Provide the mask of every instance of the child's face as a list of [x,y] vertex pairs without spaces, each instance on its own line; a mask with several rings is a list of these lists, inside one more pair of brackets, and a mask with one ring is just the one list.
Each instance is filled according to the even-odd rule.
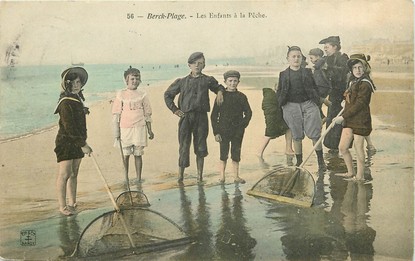
[[79,77],[78,76],[75,80],[71,81],[71,91],[73,94],[77,94],[81,91],[82,85],[82,83]]
[[352,72],[355,77],[358,78],[362,77],[364,73],[364,67],[362,63],[360,62],[358,62],[358,63],[352,66]]
[[228,77],[225,81],[226,87],[227,85],[227,90],[230,91],[234,91],[236,90],[239,83],[239,81],[238,77]]
[[194,62],[190,64],[189,65],[190,70],[191,68],[191,72],[193,75],[197,75],[201,73],[205,66],[205,59],[203,58],[199,58]]
[[310,61],[314,64],[322,57],[314,55],[309,55]]
[[332,55],[337,51],[337,46],[335,45],[330,44],[332,43],[326,43],[324,46],[324,51],[325,51],[327,56],[331,56]]
[[137,88],[140,84],[141,83],[141,79],[140,75],[131,75],[131,74],[127,76],[127,88],[130,89],[137,89]]
[[301,51],[295,50],[293,50],[288,53],[287,59],[291,68],[300,68],[303,57]]

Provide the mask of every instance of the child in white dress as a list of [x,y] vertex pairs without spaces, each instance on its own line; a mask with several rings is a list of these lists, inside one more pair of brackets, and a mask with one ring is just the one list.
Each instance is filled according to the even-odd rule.
[[144,149],[147,145],[147,132],[150,140],[154,138],[151,126],[151,120],[152,110],[146,91],[137,88],[141,82],[140,70],[131,67],[124,72],[124,77],[127,88],[117,92],[112,108],[114,132],[114,136],[117,144],[121,143],[124,156],[124,160],[127,173],[129,168],[129,159],[130,155],[134,155],[137,178],[138,182],[141,182],[142,162],[142,156],[144,153]]

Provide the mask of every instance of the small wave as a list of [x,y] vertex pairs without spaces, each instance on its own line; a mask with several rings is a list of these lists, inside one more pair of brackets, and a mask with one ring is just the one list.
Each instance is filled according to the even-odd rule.
[[35,135],[36,135],[53,130],[53,129],[57,128],[57,127],[56,123],[55,125],[46,127],[41,129],[35,130],[31,132],[18,135],[10,137],[0,137],[0,144],[17,140],[29,137]]

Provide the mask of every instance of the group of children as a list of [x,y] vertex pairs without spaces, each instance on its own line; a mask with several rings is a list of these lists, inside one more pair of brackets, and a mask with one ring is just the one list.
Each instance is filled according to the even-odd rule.
[[[220,143],[221,181],[225,182],[225,169],[230,148],[235,177],[235,182],[246,183],[243,179],[239,177],[239,165],[242,141],[244,133],[244,129],[248,126],[252,113],[247,99],[245,95],[237,90],[240,78],[239,72],[235,71],[229,71],[224,74],[225,87],[218,83],[214,77],[203,74],[202,71],[205,66],[205,58],[202,52],[194,52],[188,59],[188,65],[191,71],[189,75],[183,78],[179,78],[168,87],[164,94],[165,103],[170,110],[176,115],[180,117],[178,130],[179,138],[179,161],[178,182],[182,184],[185,168],[189,166],[189,156],[192,135],[195,155],[199,182],[203,182],[203,169],[204,157],[208,156],[207,139],[209,126],[208,125],[208,112],[210,111],[209,90],[217,94],[211,117],[212,126],[216,141]],[[173,101],[178,94],[178,105]]]
[[[324,145],[336,154],[339,150],[344,157],[348,172],[344,174],[336,174],[347,179],[358,180],[364,180],[363,170],[364,158],[364,141],[367,142],[368,153],[374,154],[376,150],[370,138],[371,127],[370,104],[371,95],[376,89],[370,77],[370,71],[369,58],[362,54],[356,54],[349,57],[345,54],[340,53],[341,45],[339,36],[331,36],[320,41],[324,46],[325,53],[319,48],[311,49],[308,54],[312,65],[310,69],[306,68],[306,58],[302,53],[300,48],[296,46],[289,47],[287,54],[289,66],[286,70],[280,73],[278,86],[276,86],[277,100],[273,99],[273,91],[269,88],[264,89],[264,97],[262,105],[266,122],[265,136],[257,154],[263,161],[263,153],[270,140],[285,133],[287,163],[291,164],[292,154],[296,155],[298,167],[302,162],[302,146],[301,141],[306,134],[315,143],[320,137],[323,124],[330,125],[334,119],[337,123],[332,130],[328,132],[324,140]],[[355,173],[349,148],[354,139],[357,158],[357,174]],[[322,156],[321,143],[316,148],[319,170],[327,170]],[[322,103],[328,107],[327,118],[322,111]],[[337,117],[344,105],[343,116]],[[351,117],[348,121],[342,122],[343,117]],[[321,121],[317,115],[316,105],[318,107]],[[279,131],[270,132],[270,130],[277,130],[276,126],[280,126]],[[283,115],[283,122],[277,115]],[[360,71],[353,66],[360,66]],[[276,109],[272,106],[282,108],[282,110]],[[359,82],[359,88],[355,87]],[[288,129],[284,128],[286,123]],[[345,100],[345,105],[341,104]]]
[[[252,112],[247,97],[237,89],[241,76],[238,71],[231,70],[224,73],[225,88],[213,77],[202,73],[205,66],[205,58],[202,52],[194,52],[188,59],[190,74],[173,82],[164,93],[164,99],[167,107],[178,117],[179,159],[178,183],[183,183],[185,168],[190,166],[190,150],[192,138],[199,182],[203,181],[204,158],[208,155],[207,140],[209,127],[208,116],[210,109],[209,90],[217,94],[210,117],[215,140],[220,143],[220,181],[225,183],[225,172],[229,151],[231,155],[235,183],[246,183],[239,175],[239,163],[241,159],[241,149],[244,132],[252,117]],[[315,143],[320,138],[324,116],[321,107],[323,103],[329,106],[328,118],[334,113],[329,111],[338,97],[329,101],[326,97],[333,95],[335,73],[329,74],[330,66],[321,49],[312,49],[309,53],[311,61],[314,65],[313,71],[304,67],[304,55],[297,45],[288,48],[287,57],[289,67],[280,73],[276,92],[268,88],[264,89],[263,107],[267,126],[264,142],[261,148],[261,156],[269,140],[284,134],[286,135],[286,153],[291,156],[295,154],[297,167],[302,163],[302,141],[306,135]],[[81,89],[87,80],[87,73],[83,68],[77,67],[69,69],[62,74],[62,96],[56,110],[60,115],[60,120],[56,151],[60,168],[57,184],[60,210],[64,215],[72,215],[76,210],[76,177],[83,154],[90,154],[93,150],[86,144],[86,124]],[[138,88],[141,82],[141,74],[139,70],[130,66],[124,73],[126,88],[117,92],[112,108],[113,120],[113,131],[117,146],[121,146],[127,173],[129,157],[134,154],[137,179],[141,182],[142,158],[148,139],[154,139],[151,123],[152,109],[146,92]],[[346,107],[343,116],[329,119],[343,124],[347,131],[343,131],[340,143],[340,151],[344,156],[348,170],[343,176],[347,178],[363,179],[361,159],[363,142],[358,135],[369,136],[371,129],[369,104],[374,85],[369,76],[370,70],[366,56],[357,56],[347,60],[347,65],[352,74],[349,87],[345,93]],[[354,137],[356,141],[358,160],[358,170],[356,176],[353,169],[349,147]],[[326,170],[321,143],[316,146],[319,170]],[[66,184],[68,184],[70,196],[69,205],[66,204]],[[363,126],[356,124],[356,117],[364,118]],[[328,40],[339,41],[338,37],[329,37]],[[178,94],[178,101],[176,106],[175,99]],[[361,93],[365,95],[363,101]],[[76,152],[73,156],[70,151]]]
[[[189,56],[188,63],[191,73],[184,78],[180,78],[171,84],[164,94],[165,103],[172,112],[180,118],[178,130],[179,141],[178,182],[183,182],[185,168],[190,166],[190,151],[192,136],[199,182],[203,181],[203,175],[204,157],[208,156],[207,141],[209,127],[208,122],[208,112],[210,111],[209,90],[218,94],[211,116],[211,122],[216,141],[220,143],[220,162],[221,182],[225,182],[225,169],[228,156],[230,150],[235,178],[234,182],[245,183],[243,179],[239,177],[239,165],[244,129],[248,126],[252,113],[247,97],[237,90],[241,73],[234,71],[227,71],[224,75],[225,87],[218,83],[214,77],[205,75],[201,72],[205,66],[205,59],[202,52],[196,52]],[[126,169],[128,173],[128,163],[130,155],[134,155],[137,179],[140,183],[142,168],[142,156],[147,145],[147,137],[152,140],[154,136],[151,126],[152,109],[146,93],[138,87],[141,82],[140,70],[131,67],[123,73],[127,88],[117,92],[112,108],[114,137],[116,145],[122,147]],[[178,106],[174,100],[178,94]]]

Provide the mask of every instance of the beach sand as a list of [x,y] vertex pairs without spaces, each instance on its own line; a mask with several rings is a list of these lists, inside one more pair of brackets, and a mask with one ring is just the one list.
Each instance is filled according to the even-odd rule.
[[[53,149],[57,128],[53,128],[47,131],[12,141],[7,141],[0,144],[0,202],[1,206],[0,229],[14,225],[51,219],[60,218],[56,197],[55,182],[58,167]],[[156,138],[150,140],[143,157],[143,187],[145,192],[153,193],[176,188],[178,152],[177,127],[178,118],[166,108],[162,94],[171,81],[159,83],[153,86],[146,87],[153,109],[153,130]],[[413,105],[413,75],[403,77],[396,86],[393,73],[382,73],[373,77],[378,90],[372,97],[371,109],[374,120],[374,130],[371,135],[376,147],[388,157],[388,148],[384,146],[384,140],[393,140],[395,133],[400,133],[413,145]],[[239,67],[242,77],[239,89],[247,95],[253,111],[253,118],[246,131],[242,150],[241,175],[247,182],[244,187],[249,188],[262,177],[265,171],[258,171],[258,160],[256,156],[258,145],[263,137],[265,125],[263,113],[261,109],[262,89],[249,83],[255,78],[262,78],[261,84],[267,85],[274,81],[276,73],[271,69],[248,67]],[[114,142],[111,131],[111,98],[90,107],[91,114],[87,116],[88,134],[88,144],[92,147],[99,165],[115,196],[124,190],[124,174],[119,150],[112,146]],[[111,206],[102,183],[93,164],[92,159],[86,156],[82,161],[78,182],[78,203],[81,211],[91,209]],[[219,148],[210,130],[208,141],[209,156],[205,160],[205,172],[204,177],[206,187],[218,184],[219,176],[218,170]],[[268,161],[280,163],[285,162],[283,137],[272,141],[265,152],[265,160],[272,154],[280,157]],[[190,167],[185,170],[185,186],[197,185],[195,159],[192,154]],[[404,162],[413,173],[413,149],[405,153],[405,158],[397,161]],[[3,241],[0,250],[0,257],[18,256],[18,254],[9,252],[7,244]],[[221,80],[221,73],[228,68],[213,68],[205,72]],[[306,168],[313,172],[318,171],[313,156]],[[402,193],[412,197],[412,186],[407,186]],[[311,142],[304,140],[304,151],[308,152],[311,148]],[[230,165],[228,166],[227,182],[233,182]],[[413,178],[410,174],[403,184],[413,184]],[[377,183],[390,183],[388,176]],[[130,169],[130,179],[135,178],[134,169]],[[10,239],[14,235],[2,235],[3,240]],[[413,217],[413,205],[407,214]],[[409,228],[413,233],[413,225]],[[214,98],[212,94],[211,104]]]

